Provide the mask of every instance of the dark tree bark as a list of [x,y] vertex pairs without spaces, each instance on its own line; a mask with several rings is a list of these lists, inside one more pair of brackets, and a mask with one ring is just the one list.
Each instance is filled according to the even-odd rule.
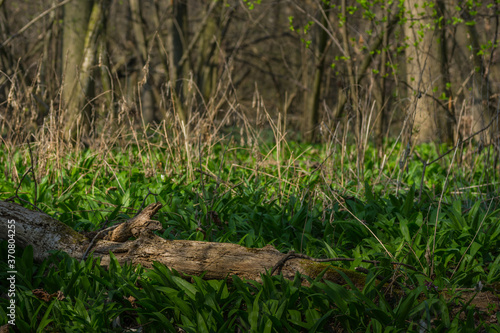
[[[325,29],[320,28],[317,48],[315,53],[316,61],[312,89],[309,94],[308,99],[307,107],[305,111],[305,122],[304,135],[307,141],[313,142],[318,140],[319,110],[323,79],[325,74],[324,71],[326,55],[328,35]],[[324,27],[328,26],[327,22],[329,14],[328,8],[329,6],[327,2],[323,2],[321,14],[322,15],[321,22]]]
[[185,95],[185,88],[187,85],[182,82],[185,67],[189,64],[185,62],[181,65],[181,60],[184,53],[188,27],[188,13],[186,0],[171,0],[171,7],[173,12],[173,16],[170,22],[169,29],[169,33],[167,45],[169,58],[169,75],[172,88],[172,93],[177,114],[181,122],[186,126],[189,117],[183,103]]

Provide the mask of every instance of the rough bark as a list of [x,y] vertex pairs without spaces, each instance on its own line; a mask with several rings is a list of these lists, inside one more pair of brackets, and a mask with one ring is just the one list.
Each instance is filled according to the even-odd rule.
[[[386,96],[387,70],[387,60],[390,55],[388,50],[389,44],[388,32],[390,31],[389,20],[387,20],[384,24],[380,64],[380,72],[375,85],[375,97],[378,105],[377,106],[378,111],[377,113],[375,131],[375,140],[376,146],[379,152],[379,157],[382,157],[383,142],[383,138],[387,128],[390,126],[387,123],[387,108],[386,103],[388,100]],[[391,12],[386,8],[386,15],[390,17]]]
[[[482,141],[486,143],[491,143],[494,139],[498,138],[500,128],[498,120],[495,119],[498,115],[497,103],[489,99],[494,95],[493,86],[490,80],[489,69],[484,60],[484,55],[480,54],[482,38],[477,30],[476,25],[465,25],[468,37],[464,38],[470,51],[470,55],[474,64],[476,74],[473,78],[472,91],[472,98],[473,104],[471,108],[472,118],[471,132],[476,132],[489,126],[488,131],[484,131],[480,136]],[[462,10],[461,17],[466,21],[471,21],[472,19],[467,10]]]
[[[308,97],[308,106],[306,110],[305,129],[305,136],[307,141],[312,142],[318,141],[319,137],[317,128],[319,124],[319,110],[321,93],[324,73],[325,60],[326,56],[328,34],[325,29],[321,29],[319,33],[319,39],[316,54],[317,61],[313,81],[313,88]],[[322,25],[327,27],[328,12],[327,10],[329,6],[327,2],[323,2],[322,15]]]
[[[98,51],[99,57],[99,62],[100,76],[102,88],[104,93],[105,105],[106,109],[113,114],[112,119],[116,119],[116,112],[114,109],[114,101],[113,85],[112,81],[110,68],[109,55],[107,49],[106,42],[104,38],[100,38]],[[116,126],[115,122],[111,125]]]
[[[215,8],[216,2],[212,2],[206,10],[205,17],[202,23],[205,23],[199,27],[200,35],[200,50],[197,56],[196,67],[197,84],[200,89],[204,101],[208,102],[211,97],[215,96],[218,75],[217,68],[217,46],[221,44],[221,34],[223,29],[221,19],[222,7],[220,3],[214,14],[212,14]],[[191,41],[190,46],[193,44]]]
[[[89,237],[76,232],[68,226],[43,213],[30,210],[13,203],[0,201],[0,239],[7,239],[8,221],[14,219],[16,228],[16,245],[23,247],[32,244],[35,261],[41,261],[49,256],[49,251],[58,250],[67,252],[70,256],[79,260],[83,257],[90,245],[93,256],[101,258],[101,264],[107,266],[110,262],[110,253],[113,253],[121,264],[126,263],[139,264],[148,268],[152,266],[153,261],[159,262],[181,273],[192,275],[202,275],[206,279],[222,279],[234,275],[244,278],[260,281],[260,275],[273,269],[277,263],[284,262],[281,271],[286,278],[293,279],[297,272],[315,278],[326,269],[323,278],[341,284],[345,284],[344,278],[329,264],[316,262],[308,259],[296,258],[284,261],[287,255],[280,252],[270,245],[263,248],[249,248],[235,244],[179,240],[166,240],[154,234],[153,230],[160,230],[163,226],[150,218],[163,206],[159,203],[150,205],[134,218],[115,227],[109,228]],[[344,272],[359,287],[363,287],[365,280],[364,275],[357,272],[335,268]]]
[[34,259],[40,261],[48,257],[48,251],[53,250],[59,250],[67,252],[69,255],[76,258],[83,255],[81,249],[83,244],[87,241],[86,237],[78,233],[68,226],[52,218],[46,214],[36,211],[32,211],[16,204],[0,201],[0,239],[7,239],[8,231],[8,220],[15,220],[15,244],[20,247],[33,246]]
[[171,0],[171,6],[173,13],[173,17],[169,25],[169,33],[167,45],[168,49],[167,50],[169,57],[169,71],[170,81],[173,87],[172,92],[177,115],[182,123],[187,124],[189,117],[184,107],[183,102],[185,97],[184,90],[185,84],[182,84],[184,69],[187,64],[181,65],[181,59],[183,55],[185,46],[188,27],[187,15],[187,4],[185,0]]
[[84,49],[85,45],[85,39],[90,15],[92,7],[92,1],[83,1],[72,1],[64,6],[63,32],[62,57],[64,79],[62,89],[62,97],[64,102],[68,109],[67,114],[67,124],[71,124],[71,128],[67,126],[66,130],[73,133],[65,133],[69,137],[75,135],[77,129],[72,124],[76,124],[75,119],[78,117],[79,111],[78,107],[74,108],[72,104],[75,89],[78,89],[79,69],[83,60]]
[[[63,47],[67,62],[63,87],[63,97],[67,111],[64,131],[67,139],[72,140],[76,140],[78,131],[85,135],[90,133],[90,127],[92,122],[92,118],[89,101],[91,100],[94,88],[93,69],[97,62],[98,49],[100,44],[99,40],[102,34],[105,24],[107,16],[107,12],[110,4],[109,0],[98,0],[94,1],[73,1],[77,4],[83,3],[92,4],[90,16],[86,19],[86,14],[78,13],[73,13],[82,10],[87,10],[87,8],[81,8],[80,5],[75,8],[71,7],[71,12],[65,7],[65,14],[64,18],[65,22],[69,20],[68,24],[76,20],[73,16],[76,15],[79,27],[74,29],[69,26],[64,26]],[[84,38],[82,43],[80,33]]]
[[[439,103],[440,94],[445,92],[446,80],[450,77],[447,73],[446,54],[444,32],[444,28],[432,14],[432,8],[426,7],[426,0],[406,0],[407,20],[405,26],[405,34],[409,44],[406,50],[407,67],[407,81],[413,102],[411,110],[414,114],[413,128],[416,142],[423,142],[437,140],[450,143],[453,139],[453,131],[454,119],[451,111],[446,107],[448,103]],[[442,16],[441,13],[445,10],[443,1],[437,1],[437,15]]]

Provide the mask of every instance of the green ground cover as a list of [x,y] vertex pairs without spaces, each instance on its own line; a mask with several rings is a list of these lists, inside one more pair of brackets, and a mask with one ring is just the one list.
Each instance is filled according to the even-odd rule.
[[[424,161],[431,162],[447,150],[444,146],[420,145],[406,155],[399,144],[387,143],[384,154],[369,145],[362,160],[358,157],[354,146],[342,148],[326,145],[308,146],[291,143],[243,147],[229,140],[212,146],[192,145],[173,151],[161,142],[149,145],[129,145],[119,148],[75,151],[63,156],[38,158],[35,168],[36,182],[28,171],[31,166],[29,151],[24,147],[17,150],[0,152],[0,197],[3,201],[17,193],[19,198],[33,203],[50,215],[79,231],[98,230],[104,223],[115,224],[129,218],[150,203],[161,202],[164,206],[155,218],[162,223],[164,231],[159,233],[163,238],[237,243],[249,247],[261,247],[271,244],[284,253],[293,250],[317,258],[342,257],[356,259],[332,264],[346,269],[367,268],[367,281],[364,288],[358,290],[346,276],[347,284],[342,286],[317,278],[304,287],[298,275],[293,282],[278,276],[263,275],[263,283],[235,278],[230,282],[192,277],[192,284],[160,264],[150,270],[113,263],[108,270],[100,267],[97,259],[89,258],[81,263],[58,252],[42,263],[34,263],[31,249],[18,250],[17,328],[21,331],[140,331],[230,332],[241,331],[264,332],[326,332],[331,331],[402,332],[499,331],[498,300],[483,308],[459,298],[464,293],[479,294],[485,292],[496,298],[500,292],[500,220],[498,170],[491,166],[488,148],[479,151],[474,146],[459,148],[424,168]],[[42,289],[49,293],[62,292],[66,298],[47,302],[35,297],[35,289]],[[384,284],[393,278],[402,288],[403,292],[389,292]],[[0,325],[5,324],[7,299],[0,298]],[[416,270],[391,265],[387,251],[398,261],[413,266]],[[6,266],[6,242],[1,242],[1,266]],[[5,281],[6,267],[0,269],[0,281]],[[376,275],[387,277],[383,284],[376,281]],[[379,260],[377,266],[360,260]],[[2,284],[0,294],[6,294],[6,287]]]

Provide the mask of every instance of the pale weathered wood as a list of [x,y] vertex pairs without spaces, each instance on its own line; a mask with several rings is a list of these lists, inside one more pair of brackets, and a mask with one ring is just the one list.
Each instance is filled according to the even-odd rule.
[[46,214],[36,211],[32,211],[19,205],[8,202],[0,201],[0,239],[7,240],[8,230],[8,220],[15,220],[15,246],[25,248],[28,244],[33,246],[34,259],[40,261],[48,257],[48,251],[55,250],[59,250],[67,252],[71,256],[77,258],[83,254],[81,250],[88,241],[88,239],[63,223],[52,218]]
[[[153,230],[161,230],[161,223],[149,219],[161,208],[161,204],[157,203],[145,208],[140,214],[115,228],[110,228],[98,234],[91,249],[93,256],[101,258],[101,264],[108,267],[110,260],[110,252],[114,254],[120,263],[140,264],[145,267],[151,267],[153,262],[157,261],[178,272],[190,275],[203,275],[207,279],[223,279],[232,275],[259,281],[262,273],[269,271],[286,256],[270,245],[259,249],[249,248],[235,244],[179,240],[166,240],[154,234]],[[0,201],[0,239],[7,239],[7,220],[16,220],[16,245],[24,247],[29,244],[33,245],[35,260],[44,260],[51,250],[61,250],[80,260],[92,241],[62,223],[43,213],[33,211],[13,203]],[[326,268],[330,267],[323,278],[339,283],[344,284],[344,280],[330,265],[309,260],[294,258],[286,261],[281,269],[284,277],[292,280],[297,272],[314,278]],[[364,283],[364,275],[356,272],[342,270],[347,273],[353,282],[361,287]]]
[[149,220],[163,206],[159,203],[155,203],[157,204],[152,204],[147,207],[136,216],[128,221],[121,224],[104,237],[104,239],[116,242],[123,242],[127,241],[131,237],[139,237],[141,233],[145,232],[147,230],[153,231],[154,230],[161,230],[162,228],[161,224],[157,221]]

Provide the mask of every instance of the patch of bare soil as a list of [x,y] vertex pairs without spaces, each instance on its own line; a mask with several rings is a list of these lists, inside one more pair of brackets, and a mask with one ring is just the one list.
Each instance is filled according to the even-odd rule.
[[[453,316],[460,311],[464,305],[470,302],[470,306],[474,306],[478,311],[478,317],[474,319],[490,324],[498,324],[497,314],[500,310],[500,298],[498,292],[486,291],[482,292],[470,291],[459,291],[454,295],[445,295],[446,299],[456,298],[456,306],[451,314]],[[465,319],[465,314],[461,313],[461,318]]]

